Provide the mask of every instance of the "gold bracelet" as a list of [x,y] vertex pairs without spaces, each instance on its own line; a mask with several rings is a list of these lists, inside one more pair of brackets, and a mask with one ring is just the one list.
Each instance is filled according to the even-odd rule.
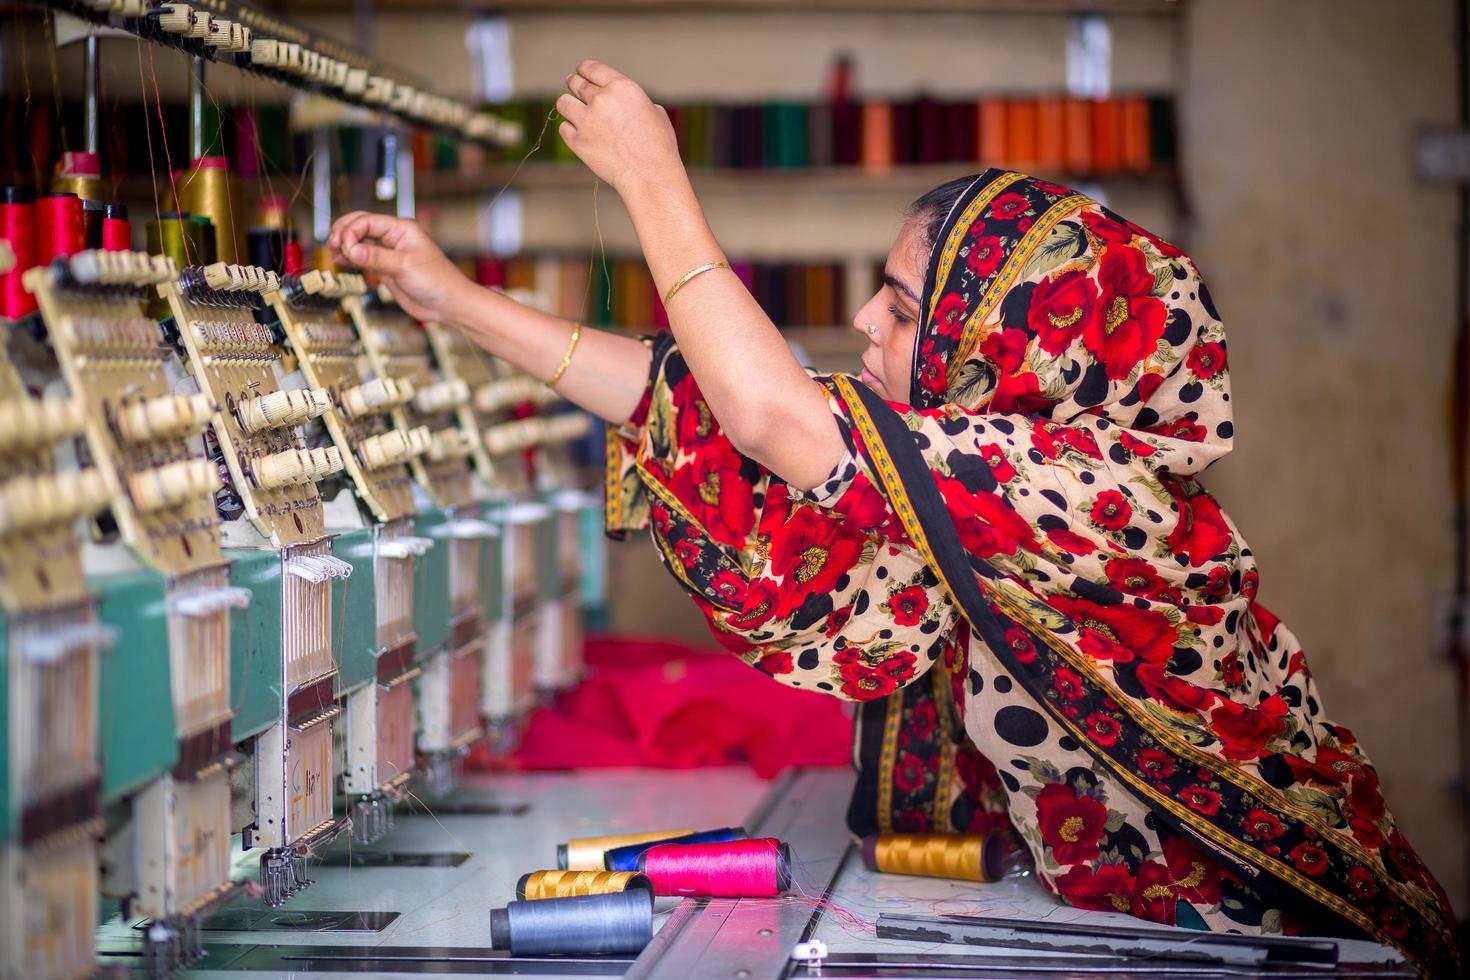
[[580,339],[582,328],[581,323],[574,323],[570,341],[565,353],[558,367],[553,375],[546,383],[548,388],[555,388],[568,368]]
[[683,286],[696,277],[706,272],[720,268],[729,268],[728,263],[723,260],[698,266],[687,273],[675,282],[669,289],[662,300],[666,309],[674,296]]

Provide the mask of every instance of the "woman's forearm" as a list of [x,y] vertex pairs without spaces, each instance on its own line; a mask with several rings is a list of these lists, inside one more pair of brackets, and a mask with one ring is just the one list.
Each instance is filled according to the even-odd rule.
[[[338,259],[377,275],[406,313],[422,321],[436,321],[465,332],[476,344],[545,382],[552,379],[567,353],[574,325],[473,283],[445,257],[438,245],[413,221],[369,212],[352,212],[336,220],[327,243]],[[625,422],[636,407],[647,384],[651,353],[636,340],[584,328],[572,357],[556,386],[560,395],[615,425]]]
[[[710,409],[736,447],[788,482],[803,489],[816,486],[829,475],[845,449],[822,390],[804,371],[777,329],[734,273],[723,268],[701,274],[682,286],[667,308],[672,331]],[[682,167],[658,180],[623,188],[623,199],[630,212],[644,254],[661,296],[692,268],[726,259],[705,218]]]
[[[462,330],[474,343],[542,381],[549,380],[559,367],[570,343],[574,324],[518,302],[500,292],[467,282],[445,306],[447,325]],[[571,402],[615,425],[625,422],[637,406],[646,387],[650,363],[650,350],[637,340],[584,326],[569,365],[556,385],[557,392]]]

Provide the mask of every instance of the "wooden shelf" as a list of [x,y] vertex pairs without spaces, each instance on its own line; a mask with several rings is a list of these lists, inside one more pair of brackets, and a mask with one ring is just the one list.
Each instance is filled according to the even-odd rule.
[[[375,0],[375,11],[529,13],[580,11],[601,11],[657,13],[669,12],[690,13],[731,11],[776,12],[880,11],[897,13],[893,0]],[[1090,12],[1171,16],[1179,13],[1185,0],[903,0],[902,14],[917,12],[971,12],[1017,14],[1069,14]],[[317,0],[312,9],[352,9],[352,0]],[[279,10],[300,11],[300,0],[271,0],[263,5]]]
[[[783,191],[854,193],[887,192],[918,193],[949,179],[981,169],[978,164],[957,163],[938,165],[905,165],[874,173],[857,166],[819,168],[757,169],[691,168],[689,172],[696,191],[716,193],[745,193],[768,190]],[[510,182],[513,189],[589,191],[595,179],[581,163],[556,163],[525,164],[512,182],[513,166],[493,166],[474,174],[451,172],[427,172],[416,175],[416,195],[421,199],[493,194]],[[1170,168],[1145,172],[1101,175],[1045,174],[1070,184],[1097,183],[1107,186],[1156,186],[1170,190],[1177,183],[1177,172]]]
[[[802,348],[816,369],[823,372],[856,371],[860,369],[859,359],[868,341],[848,325],[827,325],[823,326],[802,326],[778,328],[783,337]],[[635,338],[658,332],[658,328],[650,327],[642,329],[618,327],[614,328],[599,328]]]

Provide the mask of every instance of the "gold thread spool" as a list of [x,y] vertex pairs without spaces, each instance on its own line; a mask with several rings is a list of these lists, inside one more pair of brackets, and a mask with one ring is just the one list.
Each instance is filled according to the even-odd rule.
[[215,261],[215,244],[213,240],[213,224],[188,212],[169,211],[160,215],[159,219],[145,223],[145,234],[149,253],[167,255],[180,269],[189,265],[208,265]]
[[617,872],[582,870],[546,870],[528,873],[520,878],[517,885],[517,895],[520,900],[534,900],[617,893],[642,888],[652,893],[652,884],[646,876],[638,872]]
[[217,260],[236,264],[244,254],[244,232],[248,221],[240,179],[227,166],[225,158],[217,156],[205,156],[195,161],[190,169],[178,175],[176,182],[177,196],[170,206],[209,218],[215,228]]
[[1005,841],[998,835],[968,834],[924,834],[889,833],[872,835],[864,839],[862,846],[865,865],[871,870],[888,873],[988,883],[999,879],[997,867],[1005,853]]
[[604,870],[604,854],[607,850],[624,846],[664,840],[675,837],[681,837],[696,833],[692,827],[670,830],[572,839],[557,847],[557,863],[560,870]]
[[[190,265],[204,265],[213,262],[215,247],[213,226],[206,220],[199,220],[187,212],[163,212],[157,220],[146,222],[145,235],[148,254],[167,256],[180,269]],[[172,315],[167,298],[155,296],[148,301],[147,310],[150,317],[162,320]]]
[[63,154],[51,183],[51,192],[56,193],[74,193],[83,201],[102,201],[105,193],[100,172],[100,161],[95,154],[75,151],[70,151]]

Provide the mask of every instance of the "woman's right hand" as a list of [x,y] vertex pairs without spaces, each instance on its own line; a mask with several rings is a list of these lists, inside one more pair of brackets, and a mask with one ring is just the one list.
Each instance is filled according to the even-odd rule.
[[557,131],[565,143],[596,175],[611,184],[626,199],[630,193],[646,188],[663,190],[685,175],[676,136],[666,110],[655,104],[637,83],[609,66],[587,59],[567,79],[568,92],[559,97],[555,105],[564,120]]
[[416,222],[382,214],[358,211],[343,216],[335,222],[327,242],[336,260],[377,276],[388,288],[399,306],[419,321],[450,321],[458,298],[472,285]]

